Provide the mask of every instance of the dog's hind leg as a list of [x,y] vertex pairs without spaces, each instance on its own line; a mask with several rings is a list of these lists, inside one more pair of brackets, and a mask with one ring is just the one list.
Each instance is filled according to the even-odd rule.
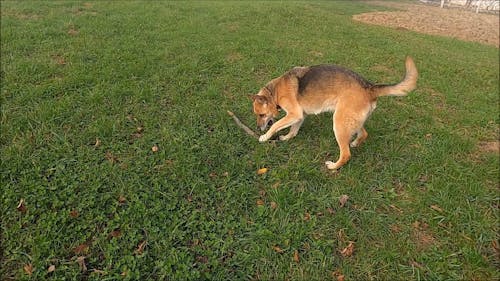
[[363,127],[359,130],[358,130],[356,139],[350,143],[350,146],[354,148],[359,146],[365,141],[368,136],[368,134],[364,127]]
[[304,120],[304,118],[302,118],[295,123],[291,125],[289,133],[287,135],[283,135],[278,138],[282,141],[286,141],[296,136]]
[[362,128],[362,122],[356,118],[354,113],[352,114],[348,111],[341,111],[339,110],[334,113],[333,120],[333,128],[336,140],[338,144],[340,151],[339,159],[335,162],[329,161],[325,162],[328,169],[334,170],[338,169],[342,166],[348,162],[351,156],[350,148],[349,144],[352,137],[356,132]]

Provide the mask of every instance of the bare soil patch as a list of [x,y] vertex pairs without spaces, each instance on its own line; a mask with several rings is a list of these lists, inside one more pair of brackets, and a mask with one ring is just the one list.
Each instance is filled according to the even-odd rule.
[[479,143],[479,149],[481,152],[492,153],[498,154],[499,152],[500,144],[498,140],[496,141],[484,141]]
[[461,40],[478,42],[499,47],[499,15],[475,13],[470,11],[447,8],[443,8],[422,4],[412,4],[388,2],[371,2],[369,3],[394,8],[401,9],[402,11],[373,12],[354,15],[352,19],[366,23],[391,27],[399,29],[407,29],[428,34],[453,37]]

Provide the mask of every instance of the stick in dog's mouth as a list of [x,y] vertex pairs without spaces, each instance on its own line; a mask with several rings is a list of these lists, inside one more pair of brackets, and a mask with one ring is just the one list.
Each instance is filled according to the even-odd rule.
[[239,127],[243,129],[246,133],[255,138],[258,139],[259,137],[257,134],[244,124],[240,121],[238,117],[232,112],[228,110],[227,112],[233,119]]

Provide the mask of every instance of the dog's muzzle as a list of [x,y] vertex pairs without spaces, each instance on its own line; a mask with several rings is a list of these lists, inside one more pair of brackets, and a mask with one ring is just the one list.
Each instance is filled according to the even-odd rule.
[[267,129],[271,126],[273,125],[274,121],[274,119],[272,118],[270,118],[265,125],[260,127],[261,131],[265,131]]

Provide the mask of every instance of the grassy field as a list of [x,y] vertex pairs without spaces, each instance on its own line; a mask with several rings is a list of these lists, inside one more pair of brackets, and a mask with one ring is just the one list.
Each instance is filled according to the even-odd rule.
[[[485,149],[487,143],[498,139],[499,113],[499,53],[495,47],[352,22],[352,14],[384,9],[358,2],[147,2],[7,2],[1,1],[1,252],[0,280],[343,280],[451,280],[498,280],[499,154]],[[331,113],[307,118],[299,135],[289,142],[258,143],[237,127],[225,110],[233,110],[246,124],[254,124],[249,95],[293,66],[335,62],[353,69],[374,82],[391,83],[402,79],[405,55],[413,56],[420,72],[419,88],[405,98],[382,98],[366,127],[371,136],[363,146],[353,150],[353,159],[336,174],[325,169],[323,163],[339,156],[331,128]],[[344,207],[338,202],[342,195],[350,196]],[[263,174],[256,174],[261,167],[269,169]]]

